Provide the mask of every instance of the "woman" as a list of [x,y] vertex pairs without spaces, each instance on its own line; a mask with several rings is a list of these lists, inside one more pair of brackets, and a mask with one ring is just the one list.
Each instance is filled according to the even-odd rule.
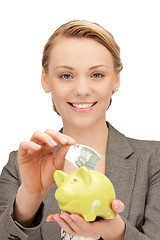
[[[1,210],[0,227],[2,239],[84,239],[130,240],[159,239],[160,231],[159,227],[160,221],[160,194],[158,190],[160,186],[160,142],[134,140],[126,137],[111,126],[105,119],[107,110],[111,104],[112,94],[119,90],[120,82],[120,72],[122,68],[119,48],[111,34],[99,25],[85,21],[72,21],[61,26],[49,39],[43,51],[42,66],[42,77],[41,81],[43,89],[47,93],[51,92],[54,109],[62,117],[63,127],[59,133],[49,129],[44,132],[35,132],[30,141],[21,142],[18,152],[12,152],[8,163],[3,169],[0,181],[1,187]],[[87,222],[81,217],[75,214],[61,213],[54,196],[56,188],[52,173],[58,168],[68,173],[78,170],[64,158],[70,145],[76,143],[85,144],[95,149],[102,156],[101,160],[97,166],[96,170],[107,175],[114,185],[117,199],[112,202],[112,208],[115,212],[115,218],[111,220],[101,220],[93,222]]]

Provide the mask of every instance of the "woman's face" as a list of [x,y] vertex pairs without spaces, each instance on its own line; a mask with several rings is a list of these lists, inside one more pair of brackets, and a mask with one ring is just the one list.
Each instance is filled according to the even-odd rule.
[[64,126],[70,125],[78,127],[91,125],[99,122],[96,121],[105,121],[105,114],[110,102],[111,95],[119,85],[119,73],[116,72],[114,68],[112,55],[103,45],[91,39],[81,38],[61,38],[52,49],[50,57],[48,72],[42,72],[42,86],[47,89],[47,92],[51,91],[54,103],[62,118]]

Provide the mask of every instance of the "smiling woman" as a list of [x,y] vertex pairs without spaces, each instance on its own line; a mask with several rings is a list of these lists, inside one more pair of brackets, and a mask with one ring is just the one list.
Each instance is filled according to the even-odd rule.
[[[1,192],[0,197],[0,228],[2,239],[8,239],[14,235],[21,239],[40,240],[45,239],[49,240],[74,239],[135,240],[158,240],[160,233],[160,190],[160,142],[136,140],[126,137],[115,129],[110,123],[106,122],[106,113],[111,103],[112,96],[120,87],[120,72],[123,68],[120,57],[120,49],[111,34],[98,24],[85,21],[72,21],[59,27],[49,39],[44,48],[42,60],[42,72],[41,83],[45,92],[51,94],[55,111],[61,116],[63,123],[63,128],[58,132],[48,128],[45,132],[35,131],[30,140],[21,142],[18,151],[11,153],[9,161],[3,170],[0,179]],[[113,184],[117,199],[111,202],[111,207],[115,215],[114,219],[102,219],[92,222],[86,222],[80,215],[60,211],[54,196],[56,188],[52,173],[61,168],[65,173],[71,173],[78,170],[75,166],[64,158],[69,148],[74,143],[86,145],[96,150],[101,156],[101,161],[99,161],[95,170],[107,176]],[[57,222],[55,224],[46,223],[51,221]]]
[[[44,89],[47,89],[47,93],[51,91],[54,104],[56,111],[62,116],[63,122],[64,130],[69,127],[69,125],[76,128],[82,126],[83,130],[85,126],[88,130],[88,126],[94,125],[95,123],[101,125],[101,123],[105,121],[105,114],[110,104],[112,95],[115,90],[119,88],[120,81],[119,72],[115,69],[112,55],[106,47],[98,42],[91,38],[65,37],[61,37],[51,50],[50,55],[50,60],[47,71],[43,71],[42,76],[42,85]],[[79,113],[85,113],[83,115]]]

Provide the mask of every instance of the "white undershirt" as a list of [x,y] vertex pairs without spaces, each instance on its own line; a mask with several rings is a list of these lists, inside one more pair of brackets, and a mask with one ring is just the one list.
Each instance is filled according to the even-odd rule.
[[74,237],[70,235],[68,235],[62,228],[61,233],[61,240],[95,240],[91,238],[78,237]]

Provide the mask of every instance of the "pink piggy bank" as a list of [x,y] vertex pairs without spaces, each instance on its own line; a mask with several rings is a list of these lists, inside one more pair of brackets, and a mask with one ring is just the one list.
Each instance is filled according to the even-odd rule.
[[60,208],[64,213],[64,211],[81,215],[87,221],[94,221],[97,217],[101,217],[105,219],[109,219],[114,218],[114,213],[111,208],[111,204],[115,197],[115,192],[112,184],[108,178],[104,175],[98,172],[93,170],[89,170],[85,167],[82,167],[76,172],[68,175],[64,172],[59,170],[55,171],[54,176],[55,181],[58,187],[55,193],[55,197],[57,200]]

